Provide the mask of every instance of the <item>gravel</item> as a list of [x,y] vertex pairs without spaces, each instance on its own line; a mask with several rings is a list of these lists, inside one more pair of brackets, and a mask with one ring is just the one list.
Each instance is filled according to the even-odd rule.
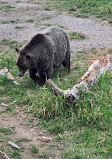
[[43,22],[44,24],[46,23],[50,23],[54,25],[60,25],[65,26],[66,29],[67,27],[68,32],[78,32],[87,36],[86,37],[84,40],[72,40],[71,43],[71,47],[75,52],[87,49],[96,48],[112,48],[112,27],[108,25],[104,24],[104,22],[97,22],[90,19],[85,19],[72,17],[64,15],[58,15],[57,17]]
[[[24,4],[21,0],[21,3],[16,3],[16,0],[12,0],[14,1],[8,1],[9,4],[14,6],[16,8],[12,8],[9,12],[6,12],[2,10],[0,10],[0,42],[4,39],[15,40],[20,42],[23,43],[30,40],[34,35],[40,32],[45,28],[49,26],[46,26],[49,24],[57,26],[63,26],[67,33],[72,32],[77,32],[85,35],[86,37],[85,39],[81,40],[72,40],[70,41],[71,45],[71,50],[74,52],[90,49],[95,48],[112,48],[112,28],[109,24],[108,26],[104,21],[98,21],[90,19],[84,18],[78,18],[71,16],[63,14],[61,16],[58,12],[54,11],[44,11],[44,9],[40,4],[36,4],[36,5],[24,1]],[[27,23],[28,18],[29,19],[33,19],[33,23]],[[4,21],[9,21],[9,23],[7,24],[3,24],[2,22]],[[17,21],[14,23],[10,23],[11,19]],[[22,29],[17,29],[18,25]],[[8,0],[2,0],[5,2]]]

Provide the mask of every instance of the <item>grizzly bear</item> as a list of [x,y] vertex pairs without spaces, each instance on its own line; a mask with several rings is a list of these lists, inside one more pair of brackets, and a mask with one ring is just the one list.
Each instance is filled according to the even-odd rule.
[[[19,70],[18,76],[22,77],[28,68],[30,77],[35,81],[38,81],[39,85],[42,85],[46,80],[47,79],[51,78],[53,73],[53,67],[59,67],[62,65],[68,69],[69,72],[70,70],[70,45],[69,41],[68,36],[64,30],[58,27],[56,27],[54,26],[44,30],[43,33],[40,33],[34,36],[28,44],[20,49],[20,51],[17,47],[16,50],[19,54],[17,61],[17,65]],[[39,77],[36,76],[36,74],[38,71]]]

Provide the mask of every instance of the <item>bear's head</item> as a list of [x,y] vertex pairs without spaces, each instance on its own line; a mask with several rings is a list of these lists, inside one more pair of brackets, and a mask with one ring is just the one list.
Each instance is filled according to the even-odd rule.
[[38,34],[34,36],[29,43],[21,48],[22,49],[15,48],[16,51],[19,55],[17,60],[17,64],[19,71],[18,76],[22,77],[25,73],[27,69],[33,68],[36,67],[37,69],[37,62],[40,61],[40,56],[41,58],[42,54],[46,52],[46,48],[48,47],[46,37],[42,34]]
[[15,48],[16,52],[20,55],[18,55],[17,63],[16,63],[18,67],[18,76],[21,77],[24,75],[28,68],[29,70],[31,67],[31,57],[30,53],[25,50],[24,48],[19,50],[18,48]]

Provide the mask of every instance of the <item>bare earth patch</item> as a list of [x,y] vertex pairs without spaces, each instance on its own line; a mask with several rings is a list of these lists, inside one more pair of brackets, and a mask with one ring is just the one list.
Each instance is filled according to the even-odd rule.
[[[62,147],[62,145],[57,143],[57,142],[52,141],[54,140],[52,135],[44,130],[37,128],[38,119],[34,119],[32,123],[30,125],[28,122],[28,118],[30,121],[31,117],[27,114],[20,110],[22,109],[18,107],[15,111],[17,111],[13,115],[6,112],[2,113],[0,116],[0,128],[11,128],[15,131],[12,134],[5,136],[0,132],[1,137],[2,135],[2,139],[5,137],[4,141],[0,143],[0,147],[3,148],[4,146],[6,151],[7,148],[7,153],[5,150],[6,155],[10,150],[10,145],[9,147],[8,142],[9,141],[15,142],[13,143],[17,142],[17,145],[20,146],[20,150],[21,156],[20,158],[24,159],[28,158],[27,159],[39,158],[35,156],[37,155],[33,155],[30,151],[31,146],[34,145],[39,149],[39,154],[47,153],[50,159],[50,156],[56,159],[60,159],[60,147]],[[50,141],[48,142],[44,142],[40,140],[39,140],[41,136],[44,136],[50,138]],[[4,111],[3,106],[0,105],[0,111]],[[54,148],[50,148],[50,145],[55,145],[55,147]],[[22,151],[22,146],[25,149],[23,150]],[[7,138],[8,136],[8,141],[7,142],[6,136]],[[37,154],[38,156],[38,153]]]

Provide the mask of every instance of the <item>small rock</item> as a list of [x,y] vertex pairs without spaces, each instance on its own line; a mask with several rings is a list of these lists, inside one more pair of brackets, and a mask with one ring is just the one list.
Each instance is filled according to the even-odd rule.
[[76,9],[72,8],[70,9],[68,10],[70,11],[76,11]]

